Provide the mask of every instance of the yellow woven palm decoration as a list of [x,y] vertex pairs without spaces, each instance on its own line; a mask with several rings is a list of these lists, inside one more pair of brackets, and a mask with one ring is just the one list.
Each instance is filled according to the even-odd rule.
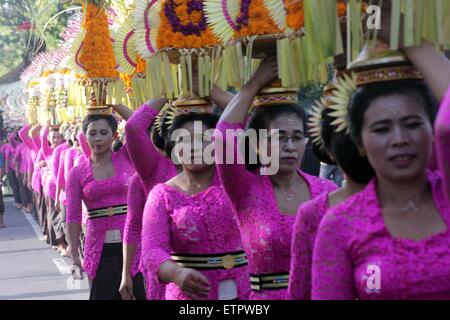
[[135,9],[134,20],[136,27],[136,48],[140,56],[145,59],[154,55],[157,51],[157,39],[160,22],[160,18],[159,13],[161,9],[161,0],[137,0]]
[[322,149],[324,149],[324,144],[321,135],[321,128],[322,114],[323,110],[325,110],[327,102],[323,97],[318,101],[316,102],[312,109],[308,123],[308,132],[312,138],[312,142],[316,145]]
[[132,74],[135,72],[137,65],[137,53],[135,43],[135,31],[133,23],[131,19],[127,19],[122,26],[115,35],[114,50],[117,60],[122,71],[128,74]]
[[330,103],[329,107],[333,110],[329,115],[336,119],[330,124],[337,127],[334,131],[339,132],[346,130],[349,134],[348,113],[348,108],[351,97],[357,88],[356,79],[356,74],[352,73],[350,76],[346,74],[341,78],[337,80],[336,89],[330,97]]
[[76,74],[81,75],[85,75],[86,71],[81,63],[80,64],[79,57],[83,45],[83,41],[85,34],[84,30],[81,30],[73,41],[72,45],[70,50],[69,57],[67,64],[68,64],[68,68],[74,72]]
[[296,0],[264,0],[264,4],[265,6],[268,10],[272,18],[280,30],[285,31],[286,27],[286,18],[285,1],[298,1]]
[[159,131],[161,130],[163,118],[166,113],[171,107],[171,103],[169,101],[160,111],[155,119],[154,123],[155,129]]
[[223,43],[227,43],[233,38],[234,34],[238,27],[236,20],[240,12],[241,1],[237,0],[209,0],[204,2],[204,8],[206,17],[209,24],[212,28],[213,32]]
[[164,113],[166,114],[165,121],[168,126],[170,126],[172,125],[174,121],[176,116],[177,116],[177,111],[176,107],[172,104],[170,104],[167,108],[166,112]]

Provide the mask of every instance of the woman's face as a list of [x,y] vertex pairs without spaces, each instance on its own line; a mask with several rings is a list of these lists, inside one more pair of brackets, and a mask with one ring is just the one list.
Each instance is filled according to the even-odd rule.
[[[207,128],[206,126],[199,121],[194,122],[186,122],[180,129],[175,131],[173,136],[172,136],[175,141],[174,151],[180,164],[182,165],[183,169],[193,172],[199,172],[209,168],[210,166],[214,165],[214,152],[205,152],[208,146],[212,146],[212,130]],[[193,129],[196,125],[196,130]]]
[[63,140],[63,138],[60,133],[59,131],[52,130],[49,132],[48,139],[49,141],[51,146],[54,147],[55,147],[61,144]]
[[113,141],[116,137],[117,133],[113,133],[111,128],[108,122],[104,119],[100,119],[100,120],[89,123],[86,133],[86,138],[88,143],[91,150],[94,154],[103,154],[111,151]]
[[371,102],[364,116],[361,137],[362,148],[376,172],[378,177],[395,182],[409,182],[421,177],[424,173],[432,154],[433,142],[433,136],[432,127],[425,111],[424,101],[418,95],[395,94],[377,98]]
[[261,143],[259,149],[261,158],[261,152],[267,155],[271,158],[275,157],[279,159],[279,168],[278,173],[283,174],[288,174],[294,172],[300,168],[301,163],[307,140],[305,136],[303,121],[296,114],[282,114],[270,121],[268,129],[268,139],[267,143]]

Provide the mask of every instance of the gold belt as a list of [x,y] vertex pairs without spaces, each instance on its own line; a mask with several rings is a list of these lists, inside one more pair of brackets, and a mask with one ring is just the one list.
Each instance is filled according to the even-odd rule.
[[88,218],[91,219],[95,219],[105,217],[110,217],[118,215],[122,215],[127,213],[127,205],[119,205],[121,206],[110,207],[97,209],[89,211],[88,212]]
[[276,290],[286,288],[288,288],[289,278],[289,273],[275,273],[277,274],[254,275],[250,275],[251,288],[253,291],[270,290]]
[[238,267],[244,266],[248,264],[245,252],[240,250],[239,252],[227,253],[213,255],[201,254],[172,254],[170,258],[179,265],[183,267],[198,269],[224,269],[229,270]]

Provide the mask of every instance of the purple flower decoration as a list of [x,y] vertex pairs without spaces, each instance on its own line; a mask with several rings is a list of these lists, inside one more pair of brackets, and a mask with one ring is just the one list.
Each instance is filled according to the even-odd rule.
[[244,24],[244,26],[247,26],[249,22],[249,9],[251,0],[242,0],[241,2],[240,13],[236,20],[236,22],[238,25],[238,30],[240,30]]
[[206,18],[203,11],[203,0],[192,0],[188,1],[187,6],[188,6],[187,13],[190,14],[194,11],[199,11],[203,14],[201,20],[196,26],[193,22],[189,22],[187,25],[183,25],[180,20],[176,14],[176,8],[175,4],[173,0],[168,0],[165,4],[164,9],[164,13],[168,19],[171,26],[174,32],[179,32],[186,36],[193,35],[200,36],[202,31],[204,31],[207,29],[207,25]]

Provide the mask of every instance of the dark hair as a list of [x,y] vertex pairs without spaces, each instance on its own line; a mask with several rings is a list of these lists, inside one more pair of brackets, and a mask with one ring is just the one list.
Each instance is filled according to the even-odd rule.
[[364,116],[372,101],[380,97],[396,94],[409,95],[417,95],[424,103],[425,111],[431,123],[434,124],[438,103],[422,80],[400,80],[399,81],[387,82],[383,82],[367,85],[358,89],[352,96],[349,106],[349,117],[351,137],[361,146],[361,133],[363,125]]
[[101,120],[106,120],[111,129],[113,134],[117,131],[118,126],[117,121],[112,115],[91,114],[91,115],[86,116],[83,121],[82,128],[83,128],[83,132],[86,136],[87,130],[87,129],[90,123],[95,122]]
[[[260,107],[255,108],[252,112],[250,116],[248,122],[247,129],[254,129],[258,134],[260,129],[268,129],[271,121],[279,116],[284,115],[294,114],[302,121],[303,125],[303,129],[305,136],[307,133],[307,116],[306,112],[303,107],[296,104],[281,104],[277,105],[273,105]],[[249,163],[250,157],[251,147],[249,143],[248,139],[246,139],[245,144],[245,161],[247,170],[252,171],[259,169],[262,166],[257,155],[256,164]],[[259,137],[257,134],[258,140],[259,145]]]
[[117,152],[123,147],[123,143],[120,139],[116,139],[113,144],[112,150],[114,151],[112,152]]
[[322,113],[321,132],[321,136],[326,149],[334,156],[335,161],[347,176],[354,181],[361,184],[368,184],[375,176],[375,172],[367,158],[360,155],[357,146],[346,132],[347,131],[335,132],[336,127],[330,124],[336,119],[329,115],[333,110],[327,107]]
[[167,133],[165,147],[164,149],[167,156],[170,157],[172,153],[173,149],[176,143],[170,139],[175,130],[179,129],[185,124],[189,122],[200,121],[209,129],[214,129],[216,126],[219,119],[218,115],[212,114],[204,114],[206,113],[201,114],[192,112],[187,114],[180,115],[175,117],[173,123]]

